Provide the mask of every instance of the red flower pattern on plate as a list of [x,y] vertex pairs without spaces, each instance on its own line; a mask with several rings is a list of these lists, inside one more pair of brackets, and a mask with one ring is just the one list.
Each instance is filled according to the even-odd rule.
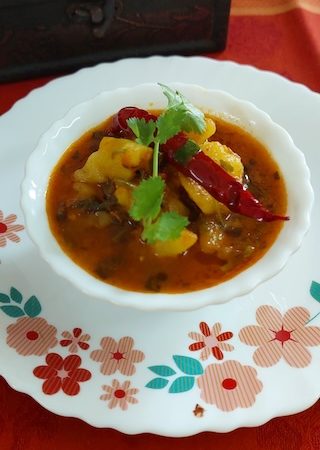
[[202,334],[195,332],[191,332],[187,335],[192,339],[197,341],[189,345],[189,350],[194,351],[201,350],[200,357],[201,360],[207,360],[211,354],[218,360],[222,360],[224,356],[223,355],[223,351],[231,351],[235,348],[233,346],[224,342],[225,341],[230,339],[233,337],[233,333],[230,331],[228,331],[221,333],[222,327],[221,323],[215,323],[211,330],[206,322],[200,322],[199,328]]
[[101,400],[108,401],[108,408],[112,409],[118,406],[123,410],[127,410],[128,406],[128,403],[135,404],[139,402],[133,395],[137,393],[138,389],[134,388],[130,388],[130,381],[125,381],[121,384],[115,378],[112,382],[111,386],[107,385],[103,385],[102,387],[106,394],[101,395],[100,398]]
[[7,328],[7,344],[16,350],[19,354],[24,356],[33,355],[39,356],[48,353],[49,349],[53,347],[57,344],[56,334],[57,330],[54,326],[49,324],[44,318],[36,317],[24,317],[17,319],[16,323],[10,324]]
[[60,340],[60,345],[64,347],[69,347],[69,352],[72,353],[76,353],[78,352],[78,348],[79,346],[82,350],[86,350],[90,347],[88,343],[86,342],[90,340],[90,335],[88,334],[83,334],[81,328],[74,328],[71,334],[69,331],[63,331],[62,334],[63,340]]
[[201,398],[207,403],[216,405],[220,409],[224,411],[232,411],[237,408],[247,408],[253,405],[257,394],[261,391],[263,386],[261,382],[257,377],[257,373],[256,369],[250,366],[245,366],[233,360],[224,362],[220,364],[211,364],[206,367],[204,374],[196,380],[201,391]]
[[134,364],[142,361],[145,357],[144,353],[139,350],[133,349],[134,341],[131,337],[122,337],[118,343],[111,337],[103,337],[100,343],[101,349],[98,349],[91,352],[90,356],[92,360],[102,363],[100,369],[101,372],[105,375],[110,375],[114,373],[118,370],[124,375],[130,376],[134,374],[136,370]]
[[6,245],[6,241],[7,239],[11,241],[16,243],[20,242],[20,237],[15,233],[24,230],[24,226],[19,224],[15,224],[13,223],[17,220],[17,216],[15,214],[11,214],[6,217],[4,217],[4,213],[0,210],[0,247],[5,247]]
[[307,323],[310,318],[310,313],[306,308],[300,307],[294,307],[289,309],[283,316],[276,308],[268,305],[263,305],[256,310],[256,319],[259,325],[253,325],[247,326],[241,329],[239,335],[240,340],[245,344],[258,347],[255,351],[253,355],[254,362],[261,367],[269,367],[274,365],[283,357],[290,366],[300,368],[308,366],[312,358],[307,346],[315,346],[320,345],[320,328],[313,326],[307,326]]
[[55,394],[61,390],[67,395],[74,396],[80,392],[80,382],[88,381],[91,377],[91,373],[86,369],[80,368],[81,362],[81,358],[77,355],[70,355],[64,358],[55,353],[49,353],[46,357],[46,365],[36,367],[33,372],[36,377],[45,380],[42,386],[42,391],[49,396]]

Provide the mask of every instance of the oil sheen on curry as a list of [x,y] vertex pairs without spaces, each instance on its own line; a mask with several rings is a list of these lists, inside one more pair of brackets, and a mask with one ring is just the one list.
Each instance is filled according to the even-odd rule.
[[[56,166],[50,178],[47,195],[47,212],[52,232],[64,252],[80,267],[102,281],[126,290],[145,292],[180,293],[208,288],[230,279],[259,260],[275,241],[286,217],[286,193],[284,181],[277,165],[266,148],[247,132],[235,125],[202,113],[190,124],[182,121],[189,105],[179,93],[175,93],[178,113],[182,102],[185,110],[180,115],[182,126],[170,125],[175,112],[170,111],[170,101],[166,111],[147,111],[131,107],[124,108],[95,128],[88,131],[68,148]],[[165,124],[169,131],[162,129]]]

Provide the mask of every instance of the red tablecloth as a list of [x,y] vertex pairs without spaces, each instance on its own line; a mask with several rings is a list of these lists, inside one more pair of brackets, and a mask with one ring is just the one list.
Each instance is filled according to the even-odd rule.
[[[305,412],[293,416],[275,419],[260,427],[253,429],[240,429],[228,434],[204,433],[189,438],[173,439],[149,435],[128,436],[109,429],[95,429],[76,419],[59,417],[45,410],[29,397],[14,391],[0,377],[0,450],[24,450],[93,449],[98,450],[107,448],[124,450],[129,448],[155,450],[168,446],[176,449],[207,449],[282,450],[320,450],[320,401]],[[315,91],[320,92],[320,0],[233,0],[227,49],[222,53],[208,56],[223,60],[231,60],[280,73],[290,79],[304,84]],[[53,77],[47,77],[14,83],[0,85],[0,114],[9,109],[15,101],[21,98],[34,88],[43,85]]]

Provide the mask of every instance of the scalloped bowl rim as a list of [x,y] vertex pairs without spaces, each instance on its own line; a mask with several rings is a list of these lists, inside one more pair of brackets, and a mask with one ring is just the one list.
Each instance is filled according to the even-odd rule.
[[57,273],[68,280],[87,295],[109,301],[117,305],[145,310],[159,310],[188,311],[214,304],[223,303],[249,293],[260,284],[277,274],[285,265],[289,258],[299,247],[310,225],[310,218],[313,201],[313,192],[310,181],[310,173],[303,154],[294,144],[290,136],[284,128],[272,121],[269,115],[250,102],[238,99],[224,91],[204,88],[200,86],[181,83],[170,83],[171,86],[179,90],[193,103],[205,112],[211,113],[237,124],[252,134],[266,146],[278,164],[285,180],[288,198],[287,212],[291,219],[284,224],[275,242],[262,258],[247,269],[227,281],[206,289],[177,294],[153,293],[144,293],[124,290],[99,280],[74,263],[62,250],[52,234],[48,223],[46,211],[46,194],[49,176],[65,150],[85,132],[116,112],[122,107],[129,105],[159,109],[166,106],[166,100],[159,86],[154,83],[147,83],[128,88],[120,88],[100,93],[94,97],[71,108],[63,118],[55,122],[41,137],[36,147],[29,157],[25,167],[25,176],[21,186],[21,204],[25,219],[27,231],[39,250],[41,255]]

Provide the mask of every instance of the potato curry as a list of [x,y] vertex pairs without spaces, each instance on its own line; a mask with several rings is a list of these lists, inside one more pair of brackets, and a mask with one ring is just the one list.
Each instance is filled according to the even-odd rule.
[[52,232],[62,249],[75,263],[100,280],[126,290],[146,292],[182,293],[211,287],[233,277],[253,264],[262,257],[276,239],[286,218],[286,191],[281,172],[266,148],[246,131],[217,117],[206,115],[192,105],[179,93],[161,86],[169,101],[167,109],[160,111],[148,111],[133,107],[126,107],[93,129],[89,130],[68,148],[56,166],[50,178],[47,194],[47,213]]

